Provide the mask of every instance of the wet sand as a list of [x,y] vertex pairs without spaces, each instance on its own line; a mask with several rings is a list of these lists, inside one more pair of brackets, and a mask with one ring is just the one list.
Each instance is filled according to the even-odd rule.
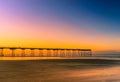
[[3,61],[2,59],[0,62],[0,82],[120,82],[120,60],[115,60],[97,59],[59,59],[61,60],[55,59],[47,59],[45,60],[16,60],[12,61],[6,60]]

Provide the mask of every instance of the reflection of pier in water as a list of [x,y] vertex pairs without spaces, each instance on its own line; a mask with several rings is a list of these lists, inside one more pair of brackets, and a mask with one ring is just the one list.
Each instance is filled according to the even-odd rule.
[[[92,52],[91,49],[75,49],[61,48],[28,48],[14,47],[0,47],[0,57],[6,57],[4,50],[7,49],[11,50],[11,55],[7,56],[8,57],[18,57],[18,55],[15,54],[17,54],[16,50],[19,50],[17,49],[21,50],[21,55],[19,55],[19,57],[85,57],[92,56]],[[27,50],[30,50],[31,53],[28,55],[28,53],[27,55],[25,51]],[[39,52],[39,53],[36,54],[35,51],[36,50],[40,51]]]

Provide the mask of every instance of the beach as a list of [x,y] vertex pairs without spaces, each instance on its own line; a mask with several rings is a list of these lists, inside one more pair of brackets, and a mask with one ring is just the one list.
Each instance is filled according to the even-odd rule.
[[46,59],[42,60],[6,60],[1,60],[0,63],[0,82],[74,82],[72,81],[77,82],[120,82],[120,60],[115,60],[97,59]]

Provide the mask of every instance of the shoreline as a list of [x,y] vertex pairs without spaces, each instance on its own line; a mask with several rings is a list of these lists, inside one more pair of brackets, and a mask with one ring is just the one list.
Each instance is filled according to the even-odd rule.
[[116,58],[106,57],[0,57],[0,61],[5,60],[12,60],[10,61],[14,60],[12,61],[17,60],[22,60],[20,61],[25,60],[120,60],[120,58]]

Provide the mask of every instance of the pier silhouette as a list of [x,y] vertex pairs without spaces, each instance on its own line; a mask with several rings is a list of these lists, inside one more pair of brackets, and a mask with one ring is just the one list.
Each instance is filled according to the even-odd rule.
[[[92,50],[90,49],[81,49],[73,48],[75,49],[67,48],[34,48],[20,47],[0,47],[0,57],[6,57],[4,50],[7,49],[11,50],[11,55],[7,55],[7,57],[17,57],[19,56],[17,56],[15,51],[18,49],[22,50],[21,51],[21,55],[19,57],[88,57],[92,56]],[[25,51],[27,51],[25,50],[29,49],[31,53],[28,55],[27,55]],[[39,54],[37,55],[35,54],[35,50],[39,50]]]

